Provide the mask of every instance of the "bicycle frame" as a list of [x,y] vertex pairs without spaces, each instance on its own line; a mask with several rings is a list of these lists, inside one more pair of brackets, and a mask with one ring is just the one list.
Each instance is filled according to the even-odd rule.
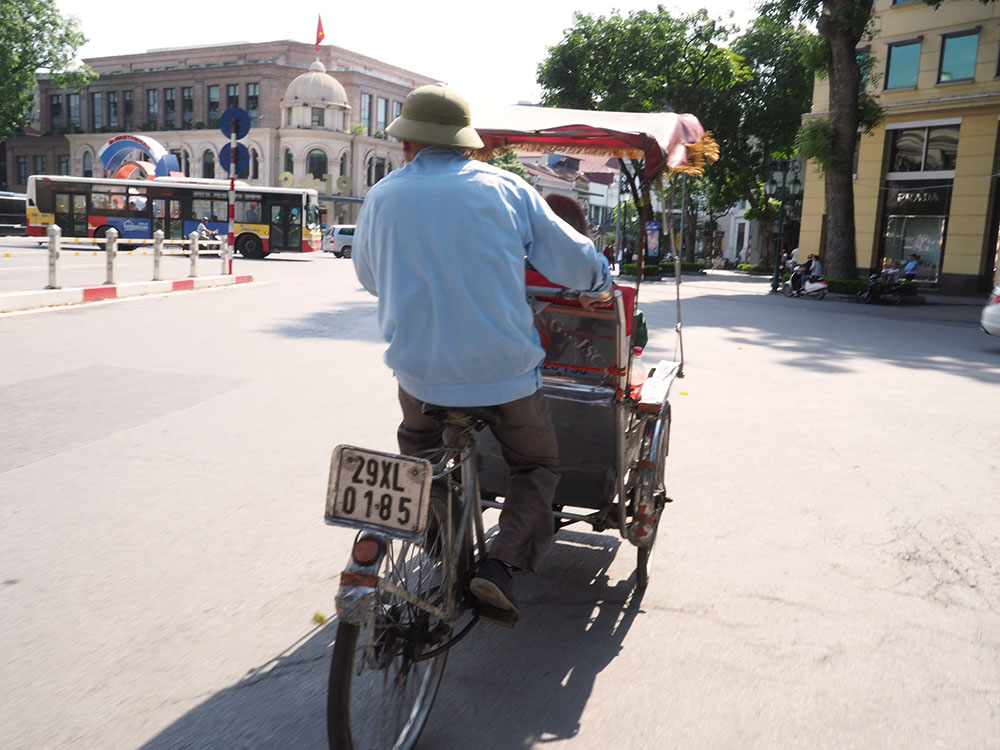
[[[379,573],[388,546],[387,538],[395,539],[404,544],[414,543],[411,539],[384,531],[364,531],[357,536],[356,542],[366,538],[377,538],[383,552],[375,559],[361,565],[352,558],[341,579],[341,587],[337,597],[338,618],[358,625],[369,621],[376,590],[381,589],[432,615],[450,626],[454,626],[466,610],[461,601],[460,578],[468,572],[462,562],[463,547],[468,541],[470,552],[475,545],[481,558],[486,556],[486,543],[480,498],[479,478],[476,469],[476,446],[471,432],[478,427],[476,419],[457,410],[445,420],[443,436],[444,446],[427,451],[421,456],[432,461],[434,485],[445,490],[446,511],[444,515],[445,531],[445,556],[442,562],[442,585],[445,592],[444,606],[439,606],[400,587]],[[457,637],[449,640],[447,646],[457,641]],[[456,509],[461,509],[456,523]]]

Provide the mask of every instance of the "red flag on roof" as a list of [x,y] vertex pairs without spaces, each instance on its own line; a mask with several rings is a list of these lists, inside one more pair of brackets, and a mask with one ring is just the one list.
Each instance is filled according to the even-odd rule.
[[316,50],[318,54],[319,43],[325,38],[321,17],[322,16],[318,16],[318,23],[316,37]]

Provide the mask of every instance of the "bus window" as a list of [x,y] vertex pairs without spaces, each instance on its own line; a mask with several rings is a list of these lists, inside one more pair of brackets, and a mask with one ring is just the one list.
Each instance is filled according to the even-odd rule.
[[73,232],[75,236],[84,237],[88,235],[88,226],[86,205],[87,201],[85,195],[75,194],[72,197],[72,216]]
[[110,210],[115,211],[121,211],[125,210],[125,196],[120,194],[114,194],[110,196]]
[[247,223],[260,223],[261,210],[260,203],[256,201],[250,201],[238,200],[235,206],[235,221]]
[[106,193],[94,190],[91,195],[91,202],[93,210],[97,212],[103,212],[109,210],[111,206],[110,196]]
[[165,231],[165,225],[166,201],[163,199],[154,199],[152,201],[153,227],[153,231]]
[[286,243],[290,248],[297,249],[301,243],[302,233],[301,217],[302,211],[300,206],[288,206],[288,226]]
[[219,200],[213,200],[202,198],[195,198],[192,202],[193,210],[192,219],[200,220],[207,217],[211,221],[224,221],[228,220],[228,205],[227,201]]

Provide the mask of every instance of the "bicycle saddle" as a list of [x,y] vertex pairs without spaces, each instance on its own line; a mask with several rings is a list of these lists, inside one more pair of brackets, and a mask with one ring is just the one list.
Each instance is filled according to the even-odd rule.
[[501,423],[500,409],[494,406],[482,407],[446,407],[423,403],[421,410],[423,414],[428,416],[443,424],[451,424],[456,426],[465,427],[473,423],[477,430],[487,426],[494,428]]

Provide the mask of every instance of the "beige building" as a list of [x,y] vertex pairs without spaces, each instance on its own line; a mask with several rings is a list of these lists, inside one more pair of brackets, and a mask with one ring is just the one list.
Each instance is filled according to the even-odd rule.
[[243,141],[251,153],[250,168],[241,176],[250,184],[317,187],[328,223],[353,223],[362,197],[376,181],[403,162],[399,143],[385,138],[384,129],[399,112],[408,91],[435,80],[338,47],[323,45],[316,54],[314,45],[288,41],[155,50],[143,54],[96,58],[85,60],[101,76],[81,92],[64,91],[40,79],[34,123],[23,135],[6,141],[7,190],[24,191],[28,174],[101,175],[102,166],[96,155],[113,134],[133,132],[152,137],[177,156],[182,172],[189,176],[225,178],[218,155],[226,140],[219,129],[219,117],[228,107],[241,106],[251,117],[251,131]]
[[[860,136],[854,186],[856,221],[857,264],[860,270],[880,268],[886,258],[905,264],[914,254],[919,260],[917,279],[944,291],[971,295],[990,289],[996,259],[998,224],[997,168],[1000,163],[1000,5],[968,0],[947,0],[937,11],[919,0],[876,0],[874,14],[876,37],[865,47],[875,58],[880,101],[886,112],[885,122],[871,134]],[[807,174],[800,240],[802,252],[823,248],[825,202],[822,175],[810,164]],[[828,80],[816,80],[811,118],[825,116],[828,104]]]

